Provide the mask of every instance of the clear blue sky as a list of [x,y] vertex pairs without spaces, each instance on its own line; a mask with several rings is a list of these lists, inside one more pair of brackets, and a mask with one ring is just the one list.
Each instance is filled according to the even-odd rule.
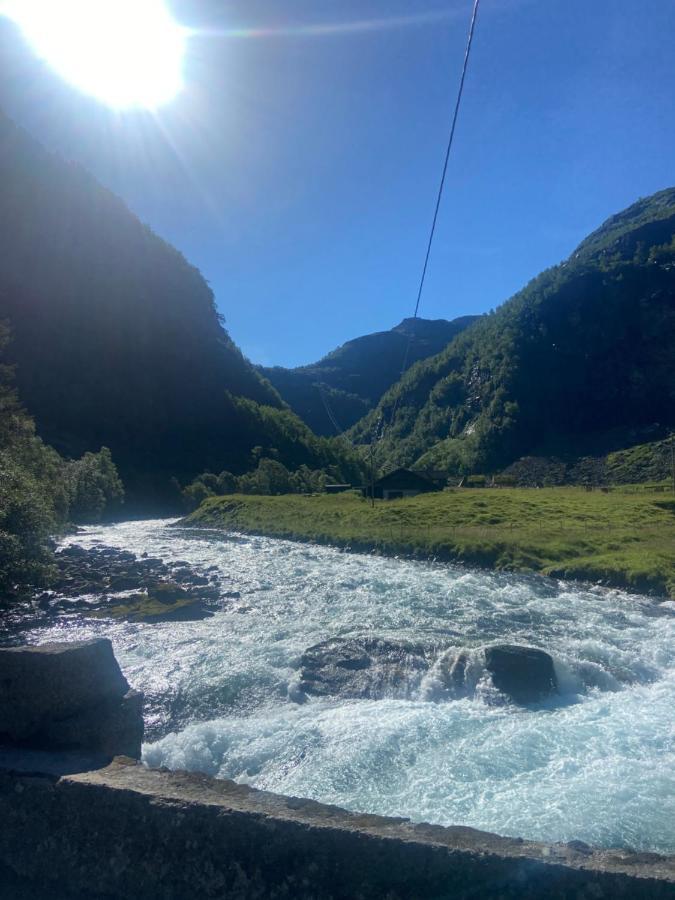
[[[311,361],[357,334],[389,328],[412,312],[466,36],[471,0],[182,0],[171,5],[181,20],[202,32],[190,39],[185,93],[159,113],[115,114],[70,88],[34,59],[12,24],[0,23],[0,105],[52,149],[79,161],[202,271],[212,286],[232,336],[255,363],[295,365]],[[446,318],[493,309],[542,269],[563,259],[592,228],[639,197],[675,183],[675,4],[670,0],[482,0],[471,65],[421,315]],[[310,26],[370,22],[375,26],[315,33]],[[231,29],[252,29],[246,37],[222,34]],[[404,25],[390,20],[420,16]]]

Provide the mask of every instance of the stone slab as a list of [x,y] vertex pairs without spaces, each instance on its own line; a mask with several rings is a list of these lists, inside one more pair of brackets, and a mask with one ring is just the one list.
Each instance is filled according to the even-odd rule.
[[62,776],[36,773],[34,757],[29,772],[0,755],[0,862],[22,878],[34,878],[36,869],[70,890],[149,900],[189,900],[193,898],[296,898],[306,900],[410,900],[415,897],[436,900],[487,900],[491,898],[603,900],[675,898],[675,858],[617,850],[593,850],[582,844],[552,845],[494,835],[468,828],[415,825],[405,820],[358,814],[308,800],[280,796],[207,776],[150,769],[121,757],[101,769]]

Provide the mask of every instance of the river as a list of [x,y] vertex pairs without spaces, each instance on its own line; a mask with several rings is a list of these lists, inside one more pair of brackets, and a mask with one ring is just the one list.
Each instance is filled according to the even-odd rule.
[[[168,560],[185,559],[197,572],[216,571],[222,591],[232,595],[212,618],[194,622],[154,624],[116,623],[63,614],[20,635],[30,643],[108,635],[130,684],[146,692],[148,737],[143,756],[146,764],[199,771],[281,793],[312,798],[351,809],[444,824],[463,824],[508,835],[551,841],[582,840],[595,845],[675,852],[675,606],[600,588],[583,587],[541,578],[477,572],[447,565],[386,558],[273,539],[176,528],[157,520],[87,528],[66,541],[88,547],[105,545]],[[542,648],[554,657],[561,695],[533,708],[493,703],[487,694],[440,702],[431,679],[422,679],[410,696],[370,700],[298,699],[299,664],[303,650],[320,641],[349,635],[419,640],[460,649],[507,641]]]

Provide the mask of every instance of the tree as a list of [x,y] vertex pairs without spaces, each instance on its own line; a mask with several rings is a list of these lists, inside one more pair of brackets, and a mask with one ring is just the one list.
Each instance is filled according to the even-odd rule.
[[108,447],[102,447],[98,454],[87,453],[80,459],[68,464],[66,472],[70,502],[70,516],[73,522],[90,523],[100,521],[105,513],[114,513],[124,501],[124,489]]

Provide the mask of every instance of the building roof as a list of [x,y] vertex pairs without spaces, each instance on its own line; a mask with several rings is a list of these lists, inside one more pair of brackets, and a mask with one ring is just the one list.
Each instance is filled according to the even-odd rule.
[[376,480],[375,486],[387,489],[426,490],[431,490],[435,488],[434,483],[421,474],[405,468],[399,468]]

